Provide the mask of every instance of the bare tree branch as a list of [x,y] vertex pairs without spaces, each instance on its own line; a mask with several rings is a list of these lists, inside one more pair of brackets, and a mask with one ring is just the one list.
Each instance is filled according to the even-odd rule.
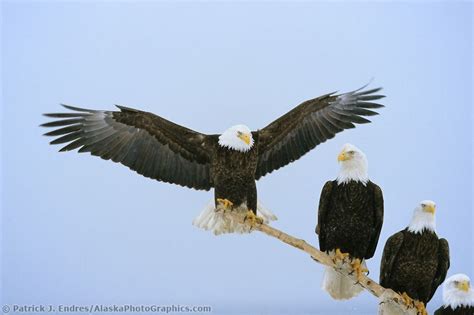
[[[384,303],[389,303],[396,307],[400,308],[400,311],[405,314],[417,315],[417,309],[413,307],[408,308],[403,302],[402,296],[390,289],[386,289],[376,282],[368,277],[364,275],[360,281],[357,280],[357,276],[353,272],[348,263],[341,266],[335,264],[330,256],[307,243],[305,240],[299,239],[283,232],[266,224],[257,222],[252,225],[252,229],[259,231],[267,235],[277,239],[289,245],[305,252],[311,256],[316,262],[333,268],[338,272],[348,277],[354,281],[354,285],[360,285]],[[242,217],[231,213],[228,214],[234,216],[236,220],[242,220]],[[251,226],[251,223],[247,221],[240,221],[244,224]]]

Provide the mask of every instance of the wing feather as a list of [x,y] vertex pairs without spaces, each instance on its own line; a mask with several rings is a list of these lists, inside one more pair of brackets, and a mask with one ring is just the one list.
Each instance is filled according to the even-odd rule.
[[298,159],[319,144],[331,139],[338,133],[346,129],[354,128],[356,124],[362,124],[371,122],[365,117],[379,114],[371,109],[383,108],[383,105],[372,102],[385,96],[377,94],[382,88],[363,90],[363,88],[339,95],[332,93],[313,99],[304,102],[289,112],[262,129],[258,131],[259,140],[258,145],[259,159],[256,174],[257,179],[269,173]]
[[326,245],[326,234],[325,230],[327,227],[326,219],[327,215],[330,210],[329,207],[329,203],[334,185],[335,185],[334,181],[329,181],[325,183],[325,184],[322,190],[319,202],[318,212],[317,225],[315,231],[318,235],[320,250],[325,251],[327,250]]
[[404,235],[402,231],[400,231],[389,238],[386,243],[384,249],[380,267],[380,284],[384,287],[389,287],[390,278],[392,271],[393,265],[398,256],[398,253],[403,243],[404,239]]
[[446,239],[439,239],[438,252],[438,266],[435,277],[433,280],[432,287],[428,301],[431,300],[437,289],[444,281],[446,277],[448,270],[450,266],[449,245]]
[[371,182],[370,182],[374,187],[373,193],[374,195],[374,225],[371,232],[371,237],[367,253],[365,257],[367,260],[373,257],[375,253],[379,239],[383,223],[384,211],[384,205],[383,194],[381,188],[377,185]]
[[44,115],[56,119],[41,126],[57,128],[44,135],[56,137],[50,144],[65,144],[59,151],[69,151],[78,149],[78,152],[89,152],[93,155],[122,164],[142,175],[157,180],[198,189],[209,190],[213,185],[210,175],[210,164],[214,147],[215,137],[202,134],[178,125],[153,114],[122,106],[117,106],[121,111],[106,111],[85,109],[67,105],[62,105],[66,108],[73,111],[72,113],[53,113]]

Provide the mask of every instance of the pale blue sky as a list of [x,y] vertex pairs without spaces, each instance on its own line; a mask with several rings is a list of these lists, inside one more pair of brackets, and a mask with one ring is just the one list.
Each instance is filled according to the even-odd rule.
[[[254,314],[348,312],[373,313],[378,302],[366,292],[350,302],[334,302],[320,288],[323,269],[304,254],[262,234],[215,236],[192,227],[191,222],[213,195],[209,192],[199,192],[146,179],[122,166],[86,155],[56,153],[58,148],[49,146],[38,125],[45,121],[40,113],[58,111],[60,102],[101,109],[112,109],[115,103],[147,110],[199,131],[217,134],[235,123],[244,123],[253,129],[261,128],[304,100],[335,90],[346,91],[360,87],[374,77],[371,87],[384,86],[386,108],[369,124],[344,132],[295,163],[268,176],[257,183],[261,201],[280,217],[274,226],[317,245],[314,230],[317,204],[323,183],[337,175],[336,155],[343,143],[352,142],[368,154],[370,178],[382,187],[385,197],[385,222],[376,255],[368,264],[376,280],[382,249],[387,237],[406,226],[418,201],[431,198],[438,203],[438,233],[450,241],[452,262],[450,274],[465,272],[474,277],[472,247],[473,236],[472,169],[472,3],[297,3],[163,2],[159,3],[23,2],[2,2],[2,240],[2,303],[93,304],[211,304],[216,314],[245,313]],[[441,304],[440,290],[428,307],[432,310]]]

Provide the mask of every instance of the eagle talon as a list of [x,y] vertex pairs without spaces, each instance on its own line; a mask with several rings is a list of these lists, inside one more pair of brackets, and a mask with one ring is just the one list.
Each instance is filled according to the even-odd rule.
[[409,296],[408,295],[406,292],[404,292],[401,294],[403,301],[403,302],[407,307],[407,309],[413,306],[414,304],[414,303],[413,299]]
[[333,262],[336,263],[339,261],[340,262],[344,262],[346,258],[350,257],[351,256],[347,253],[343,253],[339,248],[336,248],[334,257],[333,258]]
[[263,224],[263,219],[255,215],[255,214],[252,210],[248,210],[246,215],[244,218],[244,222],[248,222],[252,228],[258,224],[259,225]]
[[425,307],[424,303],[421,301],[416,300],[415,302],[414,300],[414,304],[417,310],[417,314],[420,315],[428,315],[428,314]]
[[364,275],[368,272],[368,269],[364,267],[363,266],[360,259],[356,258],[351,262],[351,266],[353,269],[353,271],[351,271],[351,274],[353,274],[353,272],[356,272],[357,280],[358,283],[361,283]]
[[233,203],[229,200],[227,199],[218,198],[216,200],[223,208],[225,212],[225,210],[229,210],[233,207]]

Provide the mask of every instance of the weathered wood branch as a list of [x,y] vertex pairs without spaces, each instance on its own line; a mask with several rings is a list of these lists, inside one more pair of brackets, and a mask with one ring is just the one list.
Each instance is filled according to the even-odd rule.
[[[375,281],[364,275],[359,281],[354,273],[351,273],[352,270],[348,264],[341,266],[335,264],[330,256],[314,247],[302,239],[299,239],[270,226],[266,224],[254,223],[251,229],[259,231],[267,235],[275,238],[289,245],[305,252],[318,263],[334,268],[338,272],[348,277],[354,281],[354,285],[359,285],[381,300],[385,303],[390,303],[397,307],[397,306],[407,314],[417,314],[417,311],[415,307],[408,308],[403,302],[402,296],[390,289],[387,289],[383,287]],[[243,217],[235,216],[235,220],[240,220]],[[251,222],[241,222],[245,224],[251,225]]]

